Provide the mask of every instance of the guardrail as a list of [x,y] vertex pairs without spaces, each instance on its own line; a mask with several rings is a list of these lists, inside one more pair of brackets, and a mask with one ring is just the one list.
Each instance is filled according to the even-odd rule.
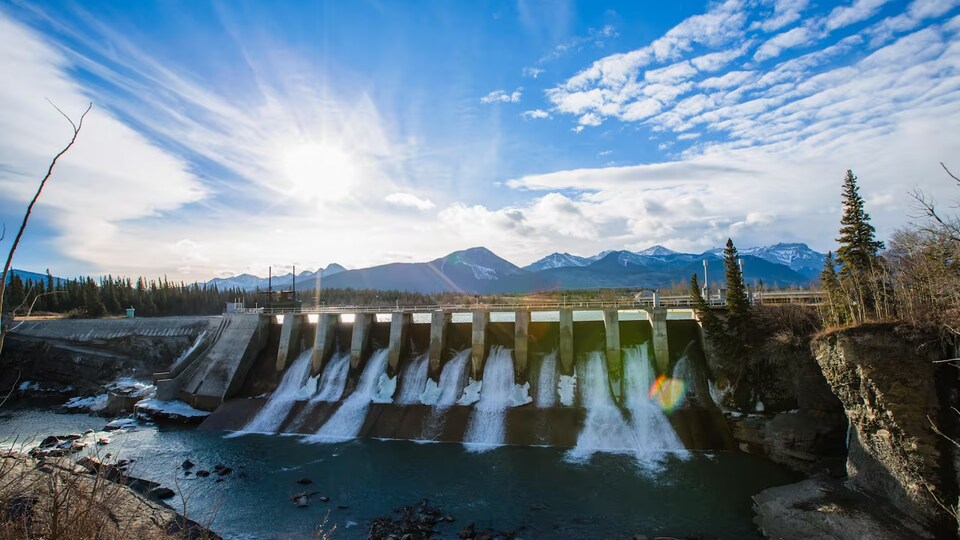
[[[596,310],[608,308],[627,309],[639,309],[653,307],[662,307],[693,308],[693,302],[687,294],[675,296],[658,296],[655,303],[654,298],[612,300],[608,301],[577,301],[542,303],[483,303],[431,305],[415,305],[411,306],[394,304],[368,305],[349,305],[287,308],[247,307],[235,309],[236,313],[281,314],[301,313],[306,314],[335,313],[389,313],[399,311],[414,313],[439,311],[466,312],[478,311],[505,312],[522,310],[533,311],[557,311],[562,308],[570,308],[578,310]],[[773,291],[753,293],[750,298],[754,304],[774,304],[791,303],[818,304],[826,295],[820,291]],[[725,306],[725,300],[713,296],[707,303],[715,307]]]

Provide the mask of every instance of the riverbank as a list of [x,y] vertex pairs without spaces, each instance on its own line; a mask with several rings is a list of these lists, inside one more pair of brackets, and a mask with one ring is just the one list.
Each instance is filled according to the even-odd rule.
[[168,497],[171,492],[158,489],[153,484],[125,475],[122,465],[109,465],[88,456],[79,459],[69,456],[54,457],[37,453],[26,454],[8,450],[0,458],[0,506],[6,510],[0,516],[0,540],[30,538],[96,538],[104,540],[121,540],[131,538],[143,540],[219,540],[219,536],[160,502],[159,497]]

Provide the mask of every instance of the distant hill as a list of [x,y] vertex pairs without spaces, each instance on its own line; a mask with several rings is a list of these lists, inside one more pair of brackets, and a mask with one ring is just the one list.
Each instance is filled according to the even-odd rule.
[[[205,283],[210,286],[216,286],[221,290],[237,288],[247,291],[258,289],[267,290],[271,285],[269,277],[260,277],[249,274],[240,274],[240,275],[227,278],[215,278]],[[313,283],[313,288],[316,288],[316,281],[346,271],[344,267],[336,263],[332,263],[326,267],[313,272],[305,271],[298,273],[296,277],[298,289],[304,284]],[[274,290],[289,288],[293,285],[293,274],[289,272],[281,275],[273,276],[272,281],[272,286]]]
[[[10,273],[8,273],[7,280],[8,284],[14,275],[17,275],[22,281],[43,282],[46,286],[47,276],[45,273],[40,273],[17,269],[12,269]],[[54,276],[53,276],[54,284],[61,284],[69,280]]]
[[[591,257],[578,256],[567,253],[554,253],[522,269],[483,247],[476,247],[451,253],[444,257],[421,263],[392,263],[366,268],[347,270],[338,265],[331,265],[321,271],[300,273],[297,277],[297,290],[310,290],[318,287],[399,290],[424,293],[459,292],[470,294],[517,293],[559,289],[628,288],[663,288],[688,281],[694,272],[703,278],[703,261],[707,259],[710,282],[723,281],[722,248],[696,254],[675,252],[662,246],[654,246],[641,251],[604,251]],[[752,285],[760,281],[769,286],[790,286],[807,284],[818,275],[825,256],[812,250],[804,244],[777,244],[772,246],[749,248],[741,251],[746,282]],[[267,287],[267,279],[246,274],[231,278],[212,280],[207,283],[249,290]],[[292,274],[273,277],[274,289],[290,287]]]

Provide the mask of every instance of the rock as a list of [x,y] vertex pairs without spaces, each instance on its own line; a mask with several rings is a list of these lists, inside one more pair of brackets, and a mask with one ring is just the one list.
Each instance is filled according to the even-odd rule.
[[950,454],[942,453],[939,447],[943,442],[931,428],[931,422],[941,423],[938,414],[942,411],[951,414],[948,403],[940,404],[937,392],[937,366],[945,370],[940,376],[956,379],[956,371],[946,364],[934,364],[940,352],[932,337],[906,335],[902,329],[891,324],[872,324],[840,330],[818,337],[811,345],[827,381],[842,403],[850,423],[849,442],[846,465],[851,487],[886,500],[918,521],[936,522],[943,519],[943,513],[931,492],[950,492],[954,480],[941,475],[941,471],[953,466]]
[[97,440],[97,444],[103,446],[103,445],[107,445],[111,442],[109,438],[106,437],[102,437]]
[[313,481],[308,478],[302,478],[295,481],[299,484],[304,485],[308,485],[312,483],[312,482]]
[[919,523],[889,504],[847,489],[840,481],[826,478],[816,478],[789,485],[770,488],[753,497],[756,515],[754,521],[766,538],[830,538],[840,540],[857,540],[862,538],[899,539],[934,538]]
[[218,472],[223,469],[227,467],[226,466],[222,464],[216,464],[214,467],[214,471],[216,471]]
[[73,433],[71,434],[65,435],[61,437],[61,439],[71,440],[77,440],[83,438],[83,435],[78,433]]
[[317,499],[321,501],[322,502],[326,502],[330,501],[330,497],[326,496],[322,496]]
[[347,505],[338,505],[337,508],[343,510],[343,509],[347,509],[350,507]]
[[217,474],[220,476],[224,476],[232,473],[232,468],[228,467],[224,467],[217,470]]
[[201,477],[205,477],[203,478],[210,476],[210,472],[206,470],[199,470],[196,472],[196,476]]
[[309,500],[307,495],[302,495],[293,499],[294,505],[301,508],[308,506],[308,500]]
[[195,465],[191,460],[187,459],[181,464],[181,468],[185,470],[189,470],[193,468]]
[[455,520],[453,516],[448,514],[449,515],[447,515],[443,517],[443,521],[448,522],[454,522]]
[[94,430],[92,429],[86,429],[83,434],[86,435],[94,433]]
[[62,441],[56,436],[51,435],[43,439],[40,443],[38,448],[48,448],[53,447],[59,445]]
[[639,534],[635,534],[634,536],[633,534],[632,540],[648,540],[648,537],[645,535]]
[[171,498],[175,496],[175,492],[171,489],[166,487],[159,487],[152,489],[149,493],[150,495],[158,499],[163,500]]

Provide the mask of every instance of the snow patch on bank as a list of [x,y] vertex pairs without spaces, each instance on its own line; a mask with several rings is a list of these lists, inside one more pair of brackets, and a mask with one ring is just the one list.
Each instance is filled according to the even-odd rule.
[[181,401],[164,401],[151,398],[140,401],[135,406],[135,413],[138,417],[142,414],[149,417],[155,415],[160,415],[171,418],[197,418],[209,416],[210,412],[196,409]]
[[106,409],[109,398],[109,394],[100,394],[100,395],[84,397],[72,397],[62,406],[69,409],[75,409],[80,410],[84,409],[96,412]]

